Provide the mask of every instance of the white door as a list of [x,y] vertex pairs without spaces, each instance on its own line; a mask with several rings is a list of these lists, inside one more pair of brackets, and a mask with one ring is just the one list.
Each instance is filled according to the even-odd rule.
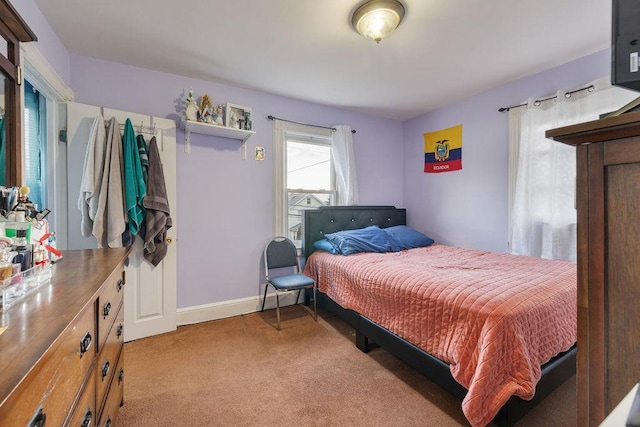
[[[176,244],[169,244],[166,257],[155,267],[144,259],[142,238],[136,237],[126,270],[124,339],[128,341],[175,330],[177,322],[177,298],[176,294],[177,264]],[[83,238],[80,233],[80,219],[77,203],[81,175],[89,130],[94,117],[101,111],[100,107],[91,106],[75,103],[69,103],[67,113],[68,128],[67,133],[69,144],[68,150],[69,214],[69,249],[97,247],[95,238]],[[137,133],[141,126],[146,130],[155,126],[156,131],[155,135],[162,162],[166,188],[170,206],[173,226],[167,233],[167,240],[175,243],[177,233],[176,198],[176,123],[172,120],[105,108],[102,115],[107,122],[113,115],[122,125],[128,117],[132,122]],[[147,143],[153,135],[147,132],[142,132]]]

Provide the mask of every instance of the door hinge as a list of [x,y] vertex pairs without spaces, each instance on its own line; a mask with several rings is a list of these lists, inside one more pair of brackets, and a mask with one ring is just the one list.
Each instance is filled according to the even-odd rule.
[[16,67],[16,81],[18,85],[22,85],[22,70],[20,66],[18,64]]

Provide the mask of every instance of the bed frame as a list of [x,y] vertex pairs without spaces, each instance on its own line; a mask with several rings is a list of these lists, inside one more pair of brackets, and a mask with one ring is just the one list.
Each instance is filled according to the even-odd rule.
[[[369,351],[374,343],[400,359],[425,376],[455,396],[462,400],[468,391],[454,380],[450,372],[449,365],[356,312],[342,307],[329,298],[325,293],[317,292],[318,305],[335,314],[356,330],[356,346],[365,353]],[[337,206],[335,207],[321,207],[316,210],[305,210],[303,217],[303,253],[307,257],[314,252],[313,242],[323,238],[325,234],[342,230],[362,228],[371,225],[377,225],[382,228],[406,224],[406,210],[389,206]],[[554,390],[576,373],[576,349],[575,345],[569,350],[560,354],[542,366],[542,376],[536,387],[536,393],[532,400],[526,401],[513,395],[492,421],[500,426],[512,426],[527,413]]]

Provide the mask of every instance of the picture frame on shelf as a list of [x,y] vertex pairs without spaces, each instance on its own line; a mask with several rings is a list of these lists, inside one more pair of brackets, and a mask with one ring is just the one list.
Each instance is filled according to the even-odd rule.
[[238,129],[247,130],[251,130],[251,108],[235,104],[230,103],[226,103],[224,113],[224,125],[231,128]]
[[186,106],[186,108],[185,115],[187,120],[192,121],[197,121],[199,113],[199,111],[198,107],[195,103],[191,103]]

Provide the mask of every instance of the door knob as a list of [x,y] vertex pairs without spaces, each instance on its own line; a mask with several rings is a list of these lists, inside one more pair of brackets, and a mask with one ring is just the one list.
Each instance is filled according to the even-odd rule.
[[172,243],[172,239],[171,237],[167,237],[166,240],[165,240],[167,244],[168,244]]

